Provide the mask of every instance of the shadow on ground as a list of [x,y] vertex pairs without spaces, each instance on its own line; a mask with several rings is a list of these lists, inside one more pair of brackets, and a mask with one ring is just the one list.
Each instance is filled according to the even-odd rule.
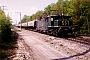
[[51,59],[54,60],[65,60],[75,57],[84,55],[88,53],[89,51],[90,53],[90,49],[89,49],[84,52],[71,56],[63,58],[55,59]]

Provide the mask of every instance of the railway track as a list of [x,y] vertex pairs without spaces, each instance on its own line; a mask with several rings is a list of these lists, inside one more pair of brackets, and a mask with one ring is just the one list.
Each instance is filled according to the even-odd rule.
[[[85,44],[90,45],[90,37],[85,35],[81,35],[79,36],[78,34],[77,36],[71,37],[66,37],[68,36],[64,37],[55,36],[53,37],[63,38],[67,40],[69,40],[81,43]],[[50,34],[49,34],[47,35],[54,36]],[[34,32],[36,32],[35,30]],[[30,29],[30,31],[31,31],[31,30]],[[33,31],[33,30],[32,29],[32,31]]]
[[[69,37],[70,36],[65,36],[59,37],[61,36],[55,36],[53,37],[63,38],[67,40],[69,40],[81,43],[85,44],[90,45],[90,37],[86,35],[81,35],[79,36],[78,34],[77,36],[73,36]],[[49,34],[48,35],[52,36],[54,35]]]
[[71,38],[65,38],[65,39],[77,42],[82,43],[89,45],[90,45],[90,37],[86,36],[77,36],[79,37]]

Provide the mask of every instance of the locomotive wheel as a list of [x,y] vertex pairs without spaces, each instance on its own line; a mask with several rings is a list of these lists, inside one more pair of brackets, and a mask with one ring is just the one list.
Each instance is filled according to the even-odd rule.
[[66,37],[68,37],[67,32],[63,31],[63,33],[62,31],[60,37],[68,38]]
[[47,30],[46,34],[49,35],[49,32]]
[[55,29],[53,32],[53,35],[57,37],[58,35],[58,33]]

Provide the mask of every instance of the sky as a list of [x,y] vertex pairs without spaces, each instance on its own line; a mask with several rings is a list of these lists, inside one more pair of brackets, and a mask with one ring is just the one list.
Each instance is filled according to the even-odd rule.
[[21,12],[21,17],[22,19],[24,15],[26,15],[31,16],[31,15],[36,13],[36,12],[40,10],[44,10],[45,7],[52,3],[55,3],[59,0],[0,0],[0,6],[1,8],[2,9],[4,8],[2,7],[1,6],[5,6],[4,9],[5,14],[10,16],[13,22],[13,24],[17,24],[20,20],[20,14],[18,13],[14,13],[17,12]]

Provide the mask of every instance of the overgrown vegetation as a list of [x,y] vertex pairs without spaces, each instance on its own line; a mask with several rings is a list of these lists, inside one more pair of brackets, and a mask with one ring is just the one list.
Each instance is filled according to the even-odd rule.
[[8,38],[10,38],[11,32],[11,26],[10,17],[7,16],[6,18],[6,16],[4,12],[5,11],[0,10],[0,42],[4,42],[8,41]]
[[71,15],[72,16],[73,24],[73,28],[75,33],[78,34],[90,34],[90,17],[89,19],[90,15],[90,0],[58,0],[57,3],[52,3],[49,5],[45,7],[44,11],[40,10],[42,11],[37,11],[36,13],[31,16],[29,16],[25,15],[22,20],[22,23],[25,22],[32,20],[38,19],[38,17],[43,16],[45,16],[49,14],[62,14],[63,13],[65,15]]
[[12,26],[10,21],[10,17],[8,15],[7,18],[4,12],[4,11],[0,10],[0,60],[2,60],[6,59],[10,60],[12,58],[7,58],[15,54],[15,48],[17,48],[17,42],[18,34],[16,34],[16,33],[11,31],[11,26]]
[[15,58],[16,50],[18,47],[17,43],[18,35],[16,32],[12,31],[11,34],[10,39],[8,39],[8,42],[4,42],[0,44],[0,60],[11,60],[14,56]]

